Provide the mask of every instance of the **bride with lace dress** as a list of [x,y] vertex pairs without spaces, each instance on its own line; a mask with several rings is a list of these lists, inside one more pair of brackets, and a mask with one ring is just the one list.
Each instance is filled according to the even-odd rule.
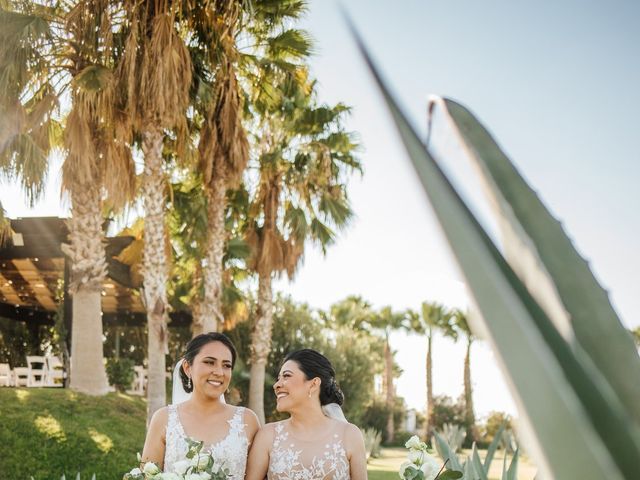
[[249,455],[246,476],[246,480],[262,480],[266,477],[271,480],[363,480],[367,478],[365,449],[362,435],[359,429],[345,420],[340,406],[343,402],[343,395],[335,380],[335,372],[328,359],[314,350],[304,349],[287,355],[279,373],[274,389],[277,399],[277,411],[290,413],[290,417],[284,421],[267,424],[257,434]]
[[142,462],[155,462],[164,472],[173,472],[177,462],[185,460],[188,449],[187,438],[204,442],[203,452],[210,452],[216,462],[229,471],[229,480],[243,480],[245,473],[248,449],[259,427],[258,419],[254,413],[247,409],[226,404],[223,395],[230,383],[232,370],[236,359],[236,350],[229,338],[222,334],[213,332],[196,336],[188,344],[182,363],[179,367],[180,381],[185,393],[183,402],[177,403],[174,393],[173,404],[159,410],[153,415],[148,429],[142,456]]

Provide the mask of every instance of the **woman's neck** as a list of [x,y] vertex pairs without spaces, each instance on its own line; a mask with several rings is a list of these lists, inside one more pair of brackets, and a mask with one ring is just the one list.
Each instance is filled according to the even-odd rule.
[[315,407],[298,409],[290,412],[290,423],[294,428],[307,429],[315,428],[320,424],[326,422],[327,418],[324,414],[319,406]]
[[217,413],[222,411],[225,409],[225,405],[218,398],[214,398],[210,397],[194,392],[192,396],[188,401],[191,407],[196,409],[200,411],[205,411],[211,413]]

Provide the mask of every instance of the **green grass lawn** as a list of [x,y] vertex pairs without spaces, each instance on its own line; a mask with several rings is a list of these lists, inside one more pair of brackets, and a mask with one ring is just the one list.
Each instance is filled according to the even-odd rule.
[[[137,463],[135,453],[141,451],[144,442],[146,413],[146,402],[140,397],[111,393],[104,397],[92,397],[76,393],[66,389],[24,388],[0,388],[0,480],[29,480],[32,475],[35,480],[59,480],[63,473],[71,480],[80,472],[83,480],[89,480],[94,472],[98,480],[120,480],[123,474]],[[397,473],[401,463],[405,460],[407,451],[403,448],[383,448],[381,457],[369,460],[368,471],[370,480],[400,480]],[[519,464],[519,480],[532,480],[536,469],[524,457]],[[490,478],[499,479],[503,455],[499,450],[490,470]]]
[[123,474],[137,463],[135,454],[142,449],[145,432],[146,402],[141,398],[113,393],[97,398],[74,393],[66,389],[12,388],[0,388],[0,478],[4,480],[27,480],[32,476],[37,480],[59,480],[63,473],[70,479],[75,479],[76,473],[80,472],[83,480],[90,479],[92,473],[97,472],[97,480],[120,480]]

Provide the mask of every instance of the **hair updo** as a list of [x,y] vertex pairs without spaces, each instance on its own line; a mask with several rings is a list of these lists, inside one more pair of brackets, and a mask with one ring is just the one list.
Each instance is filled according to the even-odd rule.
[[[183,360],[192,365],[196,356],[199,354],[204,345],[214,342],[219,342],[226,346],[230,350],[232,358],[232,369],[234,367],[237,355],[235,347],[230,339],[224,334],[216,332],[210,332],[195,336],[187,345],[186,350],[182,358]],[[193,390],[193,386],[189,387],[189,378],[184,369],[184,361],[179,370],[183,388],[187,393],[191,393]]]
[[342,405],[344,401],[344,395],[337,383],[335,379],[335,371],[329,360],[322,354],[312,349],[302,349],[288,354],[283,363],[290,360],[296,362],[301,370],[304,374],[307,380],[317,377],[321,379],[320,394],[320,401],[321,405],[326,405],[332,403]]

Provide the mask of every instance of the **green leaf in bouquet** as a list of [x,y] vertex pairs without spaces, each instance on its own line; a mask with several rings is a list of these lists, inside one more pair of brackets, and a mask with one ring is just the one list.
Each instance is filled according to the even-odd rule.
[[359,36],[358,43],[390,111],[404,144],[475,301],[482,314],[483,325],[522,416],[523,434],[544,476],[550,478],[578,478],[582,480],[621,479],[637,479],[637,467],[640,463],[640,435],[628,419],[616,396],[607,390],[608,383],[600,381],[601,375],[578,346],[568,344],[505,260],[453,187],[398,107],[381,78]]
[[409,465],[404,472],[404,479],[407,480],[422,480],[424,479],[424,475],[423,473],[417,466],[413,465]]
[[459,479],[463,477],[463,473],[461,471],[453,470],[446,470],[442,472],[436,477],[436,480],[452,480]]

